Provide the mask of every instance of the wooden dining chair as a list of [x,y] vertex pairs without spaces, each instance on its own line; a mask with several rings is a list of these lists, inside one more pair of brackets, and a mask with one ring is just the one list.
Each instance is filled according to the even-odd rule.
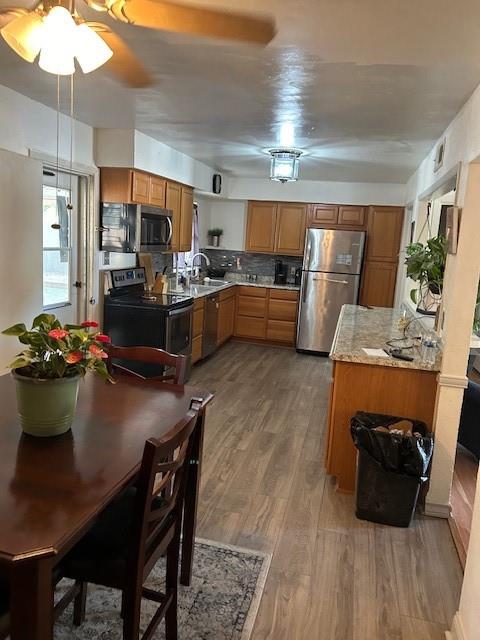
[[113,362],[116,360],[135,362],[157,365],[170,369],[174,369],[175,373],[151,377],[149,380],[162,381],[172,381],[176,384],[184,385],[186,376],[188,359],[187,356],[171,354],[164,350],[152,347],[138,346],[127,347],[121,346],[109,345],[106,348],[109,358],[107,362],[107,366],[111,375],[114,375],[116,369],[123,374],[133,376],[145,380],[148,378],[130,369],[122,364]]
[[[141,467],[136,486],[126,491],[103,512],[98,521],[65,559],[64,570],[67,576],[85,584],[90,582],[122,591],[123,640],[138,640],[140,631],[140,611],[142,597],[155,602],[159,605],[141,640],[151,640],[159,623],[165,618],[166,640],[177,640],[177,598],[179,553],[183,506],[187,469],[191,455],[192,437],[201,403],[193,399],[188,413],[169,433],[160,439],[148,439],[145,445]],[[145,587],[144,583],[161,555],[166,555],[166,587],[164,593]],[[85,611],[86,588],[83,588],[76,602],[77,611]]]

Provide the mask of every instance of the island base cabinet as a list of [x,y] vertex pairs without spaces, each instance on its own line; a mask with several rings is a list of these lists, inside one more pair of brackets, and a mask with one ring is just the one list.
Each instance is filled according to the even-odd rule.
[[364,411],[417,419],[426,423],[428,428],[432,430],[437,388],[437,372],[336,361],[334,365],[330,402],[326,452],[326,469],[328,474],[336,477],[338,491],[352,493],[355,489],[356,465],[356,450],[353,444],[350,432],[350,419],[359,411]]

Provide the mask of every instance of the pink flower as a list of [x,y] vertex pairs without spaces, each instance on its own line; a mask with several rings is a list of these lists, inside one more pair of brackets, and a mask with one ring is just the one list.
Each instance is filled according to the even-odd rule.
[[97,328],[99,327],[99,323],[95,321],[85,321],[81,323],[81,326],[87,328],[91,327],[92,328]]
[[96,341],[104,343],[111,343],[111,338],[108,336],[104,334],[99,334],[94,337],[94,338]]
[[73,351],[75,352],[71,352],[66,355],[65,359],[68,364],[75,364],[82,360],[83,358],[83,353],[80,351]]
[[100,347],[97,345],[93,344],[89,346],[89,351],[95,358],[102,359],[107,359],[108,357],[107,353]]
[[60,340],[68,336],[69,332],[64,329],[53,329],[48,332],[48,336],[54,339],[59,340]]

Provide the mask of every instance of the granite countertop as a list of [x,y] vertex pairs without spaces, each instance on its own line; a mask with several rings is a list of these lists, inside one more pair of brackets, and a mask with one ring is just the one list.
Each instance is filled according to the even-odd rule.
[[296,285],[292,285],[288,284],[284,285],[277,285],[272,282],[249,282],[238,279],[234,281],[226,281],[225,285],[214,286],[191,284],[189,288],[184,287],[182,292],[170,291],[168,293],[174,293],[178,295],[184,295],[189,297],[198,298],[205,297],[213,294],[233,287],[239,285],[253,287],[270,288],[299,291],[300,287]]
[[397,322],[402,313],[397,309],[385,308],[369,308],[353,305],[344,305],[340,314],[330,356],[331,360],[338,361],[429,371],[439,371],[441,362],[441,350],[439,350],[436,362],[433,366],[422,362],[419,345],[404,352],[414,357],[412,362],[400,360],[390,357],[369,356],[362,349],[388,349],[386,341],[402,337],[403,333],[398,328]]

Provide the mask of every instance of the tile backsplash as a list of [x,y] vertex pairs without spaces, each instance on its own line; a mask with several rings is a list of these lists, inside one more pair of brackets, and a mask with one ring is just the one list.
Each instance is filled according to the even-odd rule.
[[218,268],[226,268],[228,272],[240,275],[255,274],[259,276],[267,276],[273,278],[275,270],[275,261],[280,260],[288,266],[288,281],[293,282],[295,274],[291,275],[291,269],[295,269],[302,266],[302,257],[261,254],[222,249],[218,250],[205,248],[201,250],[210,258],[211,266]]

